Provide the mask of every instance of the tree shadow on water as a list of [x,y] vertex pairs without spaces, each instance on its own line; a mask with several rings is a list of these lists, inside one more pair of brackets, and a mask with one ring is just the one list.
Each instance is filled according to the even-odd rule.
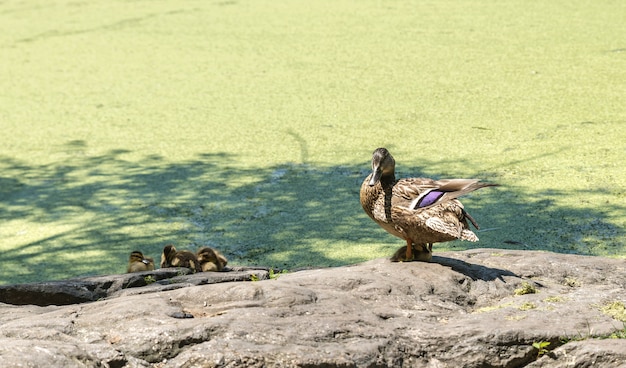
[[[27,282],[84,275],[124,272],[129,253],[136,248],[158,259],[163,246],[170,243],[191,251],[205,244],[220,249],[228,258],[230,264],[260,265],[281,268],[318,267],[333,266],[364,261],[374,256],[388,256],[403,243],[382,230],[363,213],[358,200],[359,186],[370,168],[367,161],[352,165],[322,166],[286,163],[269,167],[251,168],[238,164],[237,157],[223,153],[207,153],[189,161],[172,163],[159,156],[149,156],[138,162],[125,159],[126,150],[115,150],[99,156],[84,156],[84,142],[72,141],[64,148],[67,159],[52,164],[31,165],[6,157],[0,157],[0,264],[0,283]],[[487,231],[479,232],[481,247],[536,249],[570,252],[581,250],[579,246],[572,248],[571,242],[606,243],[610,237],[615,254],[624,254],[624,240],[613,240],[624,232],[608,220],[603,210],[591,211],[555,205],[548,196],[527,201],[522,189],[484,189],[463,200],[468,210]],[[405,167],[402,171],[419,175],[429,163],[422,166]],[[451,248],[466,249],[476,244],[453,241]],[[588,224],[582,219],[592,219],[592,231],[582,225]],[[551,193],[556,197],[575,193]]]
[[[263,168],[243,168],[235,165],[236,157],[226,154],[201,154],[196,159],[180,163],[172,163],[158,156],[148,156],[139,162],[124,160],[127,150],[115,150],[99,156],[84,156],[80,142],[72,141],[65,148],[69,157],[61,162],[37,166],[17,161],[9,157],[0,157],[0,219],[0,262],[3,266],[0,275],[0,283],[36,281],[71,276],[124,272],[128,255],[134,248],[158,259],[163,246],[171,242],[181,248],[194,250],[205,244],[219,249],[228,257],[231,264],[256,264],[277,267],[330,266],[363,260],[359,258],[330,259],[324,250],[338,243],[352,243],[361,239],[376,239],[378,229],[362,226],[367,222],[359,211],[357,183],[345,183],[357,177],[349,168],[318,168],[289,164]],[[358,235],[349,230],[358,228]]]

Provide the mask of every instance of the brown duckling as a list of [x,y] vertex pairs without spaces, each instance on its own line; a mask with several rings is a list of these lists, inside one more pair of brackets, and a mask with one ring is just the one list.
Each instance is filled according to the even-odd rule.
[[[412,244],[412,252],[414,261],[420,261],[427,262],[431,261],[432,257],[432,250],[431,248],[416,244]],[[390,259],[393,262],[400,262],[406,260],[406,247],[408,246],[403,246],[396,251]]]
[[163,252],[161,256],[160,268],[177,267],[183,267],[188,268],[194,273],[198,271],[199,267],[198,268],[199,263],[195,254],[189,251],[183,250],[178,252],[174,245],[169,244],[164,247]]
[[128,263],[127,272],[128,273],[147,271],[151,271],[155,269],[154,262],[153,258],[144,256],[142,252],[136,250],[136,251],[131,252]]
[[197,258],[202,272],[217,271],[222,271],[227,264],[227,260],[220,252],[215,249],[208,247],[204,247],[199,249],[197,253]]

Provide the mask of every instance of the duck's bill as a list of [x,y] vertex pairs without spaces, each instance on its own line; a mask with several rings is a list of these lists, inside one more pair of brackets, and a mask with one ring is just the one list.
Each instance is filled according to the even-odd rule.
[[380,179],[382,174],[382,170],[375,169],[372,173],[371,178],[368,184],[369,184],[370,187],[376,185],[376,184]]

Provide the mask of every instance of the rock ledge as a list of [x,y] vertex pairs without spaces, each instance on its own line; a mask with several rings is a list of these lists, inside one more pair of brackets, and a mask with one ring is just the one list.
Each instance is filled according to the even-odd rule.
[[[626,339],[608,339],[613,334],[624,336],[624,312],[607,313],[606,305],[623,306],[626,302],[626,260],[621,260],[540,252],[477,249],[463,252],[436,253],[432,263],[394,263],[380,259],[353,266],[292,272],[270,280],[265,269],[234,268],[229,272],[181,275],[179,270],[166,269],[131,275],[116,275],[54,282],[0,287],[1,331],[0,356],[5,366],[122,367],[524,367],[625,367]],[[534,342],[551,342],[543,355],[532,346]],[[248,282],[252,276],[260,281]]]

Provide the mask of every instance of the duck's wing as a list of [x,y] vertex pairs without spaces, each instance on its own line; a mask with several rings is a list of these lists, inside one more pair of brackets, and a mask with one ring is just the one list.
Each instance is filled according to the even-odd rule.
[[393,205],[399,205],[404,207],[408,207],[410,203],[416,199],[421,197],[427,193],[439,187],[439,186],[435,180],[427,178],[403,178],[396,182],[393,188]]
[[436,180],[420,178],[400,179],[394,190],[394,195],[397,197],[396,204],[407,208],[411,210],[422,210],[457,198],[461,196],[484,187],[493,186],[498,186],[495,184],[482,182],[478,179],[450,179]]
[[418,178],[400,179],[394,189],[391,215],[394,225],[409,238],[429,243],[459,239],[471,241],[478,241],[477,237],[468,227],[468,219],[478,229],[477,224],[465,211],[461,202],[457,198],[478,189],[489,186],[494,186],[494,184],[480,182],[478,179],[453,179],[437,180]]

